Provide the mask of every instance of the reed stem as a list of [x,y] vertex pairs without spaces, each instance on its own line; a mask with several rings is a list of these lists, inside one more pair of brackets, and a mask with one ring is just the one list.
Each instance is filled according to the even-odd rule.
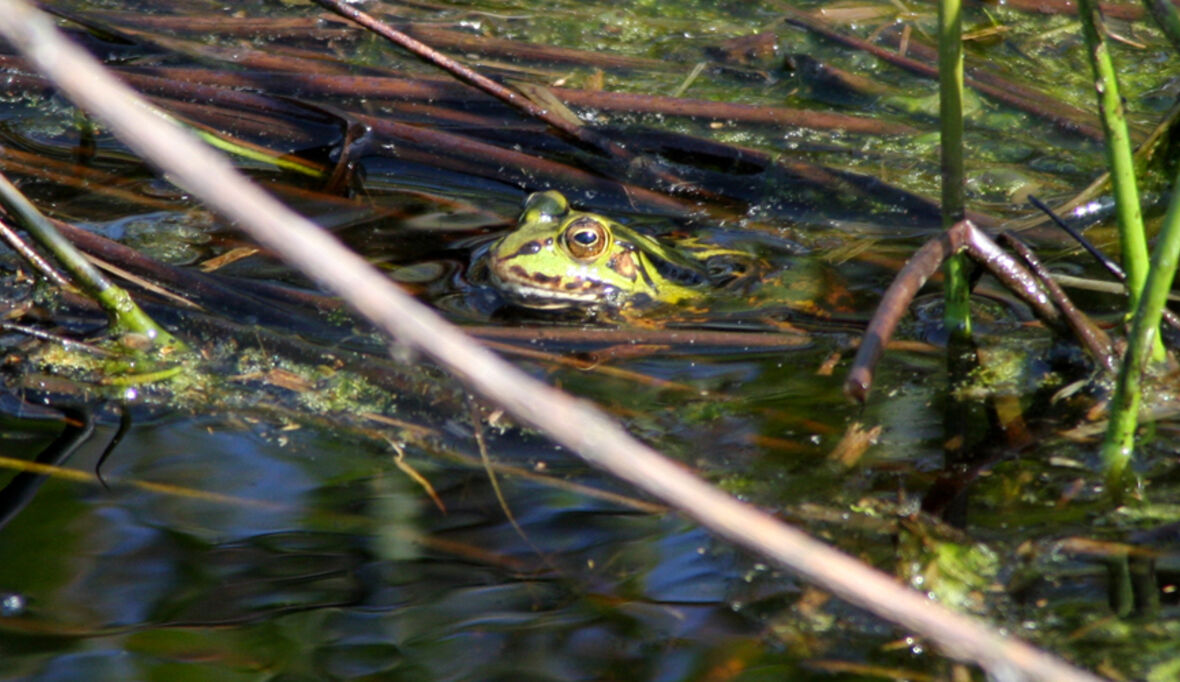
[[[1106,136],[1106,148],[1118,218],[1122,266],[1126,272],[1130,311],[1136,311],[1146,278],[1149,259],[1135,175],[1133,152],[1114,65],[1101,32],[1102,24],[1097,4],[1092,0],[1078,0],[1079,14],[1095,80],[1099,110]],[[1156,340],[1153,356],[1159,361],[1163,358],[1163,345]]]
[[[961,35],[961,0],[939,0],[939,63],[941,142],[941,175],[942,227],[948,230],[964,218],[963,107],[963,59]],[[968,265],[963,254],[955,254],[948,259],[945,268],[946,282],[945,323],[950,334],[951,348],[969,340],[971,332],[969,298]]]
[[1142,390],[1142,374],[1151,348],[1158,343],[1158,331],[1164,306],[1169,295],[1180,255],[1180,173],[1172,190],[1171,202],[1152,256],[1150,268],[1140,302],[1133,316],[1127,350],[1119,374],[1110,409],[1111,415],[1101,451],[1106,472],[1108,489],[1117,502],[1121,500],[1126,469],[1133,453],[1135,433]]

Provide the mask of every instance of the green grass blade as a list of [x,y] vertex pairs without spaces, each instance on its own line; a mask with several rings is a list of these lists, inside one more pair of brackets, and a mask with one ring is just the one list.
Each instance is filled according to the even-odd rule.
[[193,132],[205,142],[218,149],[234,155],[274,166],[281,169],[290,171],[314,178],[323,178],[325,174],[323,170],[301,162],[297,159],[285,157],[277,153],[236,143],[215,133],[199,129],[193,128]]

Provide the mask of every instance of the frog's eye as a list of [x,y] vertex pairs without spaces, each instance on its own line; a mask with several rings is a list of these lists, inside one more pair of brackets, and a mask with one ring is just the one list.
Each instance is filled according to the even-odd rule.
[[588,260],[598,257],[608,248],[610,237],[606,228],[600,221],[588,216],[584,216],[573,221],[566,228],[564,234],[564,240],[569,253],[575,258],[581,260]]
[[565,197],[559,192],[550,190],[531,194],[526,199],[522,213],[522,220],[530,222],[551,221],[569,212],[569,206]]

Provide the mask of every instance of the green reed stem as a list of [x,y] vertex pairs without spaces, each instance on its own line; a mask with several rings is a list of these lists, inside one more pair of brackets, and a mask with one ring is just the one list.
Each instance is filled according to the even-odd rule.
[[1119,225],[1122,265],[1127,274],[1129,309],[1133,315],[1129,340],[1110,407],[1110,419],[1101,450],[1110,497],[1118,504],[1122,501],[1127,468],[1133,453],[1141,394],[1142,374],[1148,359],[1163,360],[1165,355],[1158,331],[1163,306],[1173,278],[1180,249],[1180,201],[1174,188],[1172,201],[1159,242],[1149,264],[1145,232],[1141,214],[1131,146],[1114,66],[1102,33],[1101,18],[1095,0],[1079,0],[1079,13],[1094,75],[1100,113],[1106,135],[1106,148]]
[[4,175],[0,173],[0,204],[11,217],[42,246],[50,251],[63,268],[68,271],[78,286],[107,312],[116,330],[142,334],[153,340],[155,346],[183,350],[185,345],[157,324],[134,302],[126,291],[111,282],[68,240],[49,221]]
[[1158,332],[1164,306],[1170,291],[1180,257],[1180,173],[1172,189],[1170,205],[1152,256],[1150,269],[1140,302],[1133,317],[1127,349],[1110,406],[1111,417],[1101,451],[1106,472],[1108,488],[1117,501],[1121,499],[1126,468],[1133,453],[1134,441],[1141,395],[1142,374],[1151,348],[1158,344]]
[[[1148,253],[1136,182],[1132,148],[1114,66],[1101,31],[1101,20],[1095,0],[1079,0],[1079,13],[1094,75],[1098,99],[1098,105],[1106,136],[1106,148],[1119,225],[1122,267],[1126,270],[1130,312],[1136,310],[1147,277]],[[1163,344],[1156,340],[1153,351],[1156,359],[1163,360]]]
[[[943,228],[948,229],[965,217],[964,198],[963,117],[963,57],[961,35],[961,0],[940,0],[938,13],[939,25],[939,62],[941,138],[941,195]],[[956,342],[966,342],[972,333],[969,303],[969,286],[965,256],[957,254],[947,260],[945,268],[946,282],[945,322],[954,348]]]

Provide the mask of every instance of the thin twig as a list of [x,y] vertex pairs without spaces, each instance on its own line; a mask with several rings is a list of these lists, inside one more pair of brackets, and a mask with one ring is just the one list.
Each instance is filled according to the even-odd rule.
[[628,159],[633,155],[618,144],[595,131],[536,104],[510,88],[506,87],[368,14],[344,2],[336,0],[316,0],[320,5],[345,17],[411,52],[423,59],[444,69],[459,79],[485,92],[532,117],[542,120],[574,138],[619,158]]
[[64,275],[57,270],[51,263],[29,245],[4,219],[0,217],[0,234],[13,250],[17,252],[29,265],[54,285],[64,290],[75,290],[75,288]]
[[963,232],[964,246],[970,255],[979,262],[1009,290],[1017,295],[1032,308],[1034,312],[1040,319],[1061,329],[1061,314],[1045,291],[1039,285],[1037,278],[1019,263],[1016,259],[1006,252],[990,237],[968,222],[960,223]]
[[0,329],[11,331],[58,344],[67,349],[75,348],[102,357],[111,357],[113,353],[105,349],[83,342],[57,334],[26,325],[4,321],[0,321]]
[[1028,197],[1029,202],[1049,217],[1051,221],[1068,234],[1116,278],[1125,282],[1126,278],[1125,271],[1115,262],[1100,250],[1082,234],[1058,216],[1056,212],[1031,193]]
[[1117,368],[1117,360],[1110,337],[1099,328],[1072,302],[1034,252],[1013,233],[1006,232],[1000,235],[1000,239],[1020,257],[1046,290],[1070,328],[1102,366],[1113,373]]
[[709,197],[712,191],[689,182],[664,168],[652,158],[638,164],[637,154],[592,127],[582,125],[576,116],[564,115],[560,108],[543,106],[522,94],[495,81],[347,3],[343,0],[315,0],[321,5],[353,21],[411,52],[423,59],[444,69],[459,79],[502,101],[527,115],[542,121],[578,141],[627,164],[626,172],[634,171],[676,189],[679,193]]
[[[1094,287],[1091,289],[1126,294],[1126,274],[1120,266],[1106,255],[1077,230],[1063,220],[1049,207],[1032,194],[1028,196],[1029,201],[1048,216],[1057,226],[1066,232],[1112,274],[1121,284],[1110,283],[1110,289],[1100,289]],[[1161,311],[1164,321],[1176,329],[1180,329],[1180,316],[1175,313],[1165,306]],[[1051,273],[1051,277],[1055,282],[1068,285],[1065,276]],[[1072,285],[1078,288],[1085,288],[1078,284],[1080,278],[1070,278]],[[1018,241],[1014,234],[1006,233],[1009,239]],[[1168,300],[1174,300],[1174,296],[1170,295]]]
[[472,422],[473,433],[477,444],[480,459],[493,490],[495,496],[510,524],[516,533],[536,554],[548,567],[556,573],[560,572],[549,556],[537,546],[521,526],[506,499],[499,483],[495,468],[490,456],[485,436],[479,404],[474,397],[468,396],[468,403],[469,412]]

